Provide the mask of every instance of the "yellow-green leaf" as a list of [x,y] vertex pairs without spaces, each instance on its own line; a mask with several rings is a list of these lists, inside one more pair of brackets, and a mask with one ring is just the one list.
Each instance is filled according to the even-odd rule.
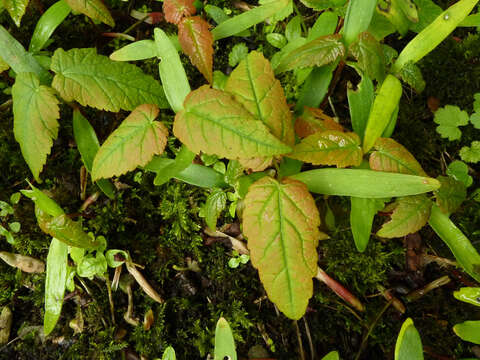
[[160,110],[155,105],[145,104],[136,108],[108,138],[102,145],[96,155],[93,163],[92,174],[93,181],[103,178],[108,178],[114,176],[118,176],[135,169],[138,166],[144,166],[156,155],[163,153],[166,143],[168,135],[168,131],[162,123],[155,120]]
[[328,131],[319,132],[309,136],[304,139],[298,144],[294,148],[292,153],[288,155],[289,157],[311,163],[315,165],[335,165],[341,168],[349,166],[358,166],[362,161],[363,154],[361,149],[359,136],[353,132],[347,133],[334,130],[326,130]]
[[312,277],[316,274],[318,257],[316,249],[319,240],[326,237],[318,229],[320,222],[319,213],[314,201],[305,184],[295,180],[287,179],[280,183],[269,177],[264,177],[251,185],[245,199],[245,208],[243,216],[243,230],[248,240],[252,263],[259,271],[260,278],[266,290],[268,296],[286,316],[292,319],[300,319],[304,314],[313,291]]
[[95,248],[100,244],[96,240],[91,238],[83,229],[81,222],[72,220],[65,214],[54,217],[49,216],[38,209],[36,209],[36,213],[39,226],[42,230],[58,240],[70,246],[81,248]]
[[9,65],[0,57],[0,73],[9,69]]
[[11,17],[14,21],[17,27],[20,27],[20,23],[23,16],[24,15],[29,2],[29,0],[3,0],[4,7],[6,8]]
[[454,333],[458,336],[463,340],[480,345],[480,321],[466,321],[462,323],[457,324],[453,327]]
[[16,140],[19,144],[24,158],[37,181],[53,144],[53,140],[57,138],[59,125],[57,120],[59,116],[58,100],[56,98],[52,89],[46,86],[42,85],[36,75],[32,73],[19,73],[12,88],[14,123],[14,135]]
[[291,149],[271,134],[266,126],[260,120],[256,120],[250,113],[229,94],[218,90],[204,86],[188,94],[184,104],[184,109],[176,115],[173,129],[175,136],[181,140],[190,150],[197,153],[201,152],[231,159],[244,158],[264,157],[289,153]]
[[421,166],[411,153],[403,146],[390,138],[380,138],[375,142],[374,149],[369,159],[370,167],[373,170],[409,174],[423,176],[427,176]]
[[395,349],[395,360],[423,360],[423,349],[420,336],[413,323],[412,319],[408,318],[402,325],[401,329],[397,338]]
[[377,233],[378,236],[387,238],[402,237],[420,230],[427,222],[430,216],[432,203],[427,196],[422,194],[423,195],[418,195],[398,198],[394,204],[394,209],[389,222],[385,223]]
[[51,68],[56,74],[53,80],[52,85],[66,101],[76,101],[85,106],[90,106],[98,109],[117,112],[121,109],[130,111],[143,104],[154,104],[162,108],[169,108],[163,89],[158,81],[142,72],[140,68],[128,63],[112,61],[108,57],[97,55],[96,50],[91,48],[85,49],[74,49],[67,51],[60,49],[56,50],[52,58]]
[[225,87],[225,91],[229,92],[234,95],[235,100],[242,104],[245,108],[259,120],[263,122],[278,139],[289,145],[293,145],[295,141],[294,131],[291,114],[287,103],[283,89],[279,81],[275,78],[273,70],[268,60],[261,53],[253,51],[237,67],[231,74]]
[[109,11],[106,7],[101,0],[65,0],[72,9],[73,11],[81,13],[91,18],[102,22],[113,27],[116,25]]

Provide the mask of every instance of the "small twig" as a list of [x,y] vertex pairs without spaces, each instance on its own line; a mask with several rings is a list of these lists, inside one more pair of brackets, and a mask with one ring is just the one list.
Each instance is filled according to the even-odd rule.
[[310,350],[311,358],[311,360],[314,360],[315,358],[315,351],[311,335],[307,321],[305,317],[303,317],[304,325],[308,341]]
[[300,358],[301,360],[305,360],[305,356],[303,348],[303,344],[302,343],[300,331],[297,321],[295,319],[294,323],[295,325],[297,338],[299,346]]
[[371,333],[384,313],[389,307],[392,303],[392,301],[389,301],[383,308],[376,317],[368,329],[367,333],[363,339],[358,352],[355,358],[355,360],[359,360],[361,354],[367,345],[368,339]]
[[239,252],[237,253],[249,255],[249,251],[245,244],[241,241],[220,231],[214,231],[210,230],[207,226],[204,231],[207,235],[214,237],[218,237],[227,238],[231,241],[232,247],[232,248],[237,251]]
[[114,326],[116,323],[115,321],[114,304],[111,285],[109,278],[108,271],[105,276],[106,283],[107,287],[109,301],[110,307],[111,319]]
[[422,288],[414,291],[410,293],[406,296],[406,300],[410,302],[413,301],[417,300],[429,292],[437,288],[447,284],[451,282],[451,279],[446,275],[445,275],[431,282]]

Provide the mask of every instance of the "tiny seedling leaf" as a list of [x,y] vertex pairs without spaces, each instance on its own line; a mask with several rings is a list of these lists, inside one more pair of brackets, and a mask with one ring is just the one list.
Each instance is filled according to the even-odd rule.
[[335,165],[338,167],[359,166],[362,161],[363,154],[360,144],[360,139],[357,134],[352,132],[348,133],[334,130],[326,130],[328,131],[318,132],[305,138],[298,144],[294,148],[292,153],[288,155],[289,157],[316,165]]
[[162,359],[163,360],[176,360],[176,355],[174,350],[173,347],[169,346],[165,351],[163,354]]
[[124,174],[129,171],[133,170],[138,166],[144,166],[152,159],[154,155],[160,155],[164,150],[166,145],[168,134],[168,130],[162,123],[155,120],[160,110],[154,105],[145,104],[136,108],[107,139],[100,148],[94,159],[92,170],[92,178],[96,180]]
[[205,205],[205,220],[209,228],[213,231],[217,230],[216,229],[217,220],[222,211],[225,209],[227,197],[224,191],[220,189],[214,189],[207,198]]
[[402,237],[420,230],[427,222],[429,220],[432,203],[426,195],[417,195],[415,196],[410,196],[397,199],[393,205],[394,207],[393,212],[391,216],[391,220],[384,224],[381,229],[377,233],[378,236],[387,238]]
[[439,125],[435,130],[444,138],[446,138],[451,141],[455,140],[459,140],[461,137],[461,130],[457,127],[467,125],[469,122],[469,117],[466,111],[463,111],[457,106],[448,105],[443,108],[438,109],[435,113],[434,122]]
[[281,183],[269,177],[264,177],[251,185],[245,198],[245,206],[243,216],[243,230],[248,240],[252,264],[259,270],[259,274],[268,296],[286,316],[292,319],[300,319],[304,314],[313,291],[313,285],[312,278],[317,274],[317,254],[316,249],[319,240],[326,237],[318,230],[320,223],[319,213],[314,200],[305,185],[296,180],[286,179]]
[[392,139],[388,138],[378,138],[374,146],[374,150],[369,157],[370,168],[373,170],[408,174],[426,176],[426,174],[418,162],[406,148]]
[[243,106],[234,100],[230,94],[204,86],[188,94],[184,104],[185,109],[176,114],[173,133],[190,149],[196,153],[202,152],[232,159],[240,158],[250,158],[284,154],[292,150],[271,134],[268,129],[260,120],[256,120]]
[[33,73],[19,73],[12,88],[14,123],[14,133],[16,141],[20,144],[22,154],[37,181],[53,144],[53,140],[57,138],[59,124],[57,120],[60,117],[59,112],[58,101],[54,94],[53,89],[40,84],[38,77]]
[[84,106],[90,106],[98,109],[117,112],[121,109],[130,111],[143,104],[155,104],[162,108],[169,108],[162,88],[155,79],[143,73],[140,68],[128,63],[113,61],[106,57],[97,54],[95,49],[87,48],[85,49],[74,49],[67,51],[58,48],[52,57],[51,70],[56,73],[52,85],[66,101],[77,101]]

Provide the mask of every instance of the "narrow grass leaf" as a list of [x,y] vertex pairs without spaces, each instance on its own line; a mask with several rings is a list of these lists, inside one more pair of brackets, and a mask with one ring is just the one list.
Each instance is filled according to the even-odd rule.
[[157,48],[155,42],[152,40],[140,40],[129,44],[117,50],[110,55],[109,58],[114,61],[135,61],[149,59],[157,56]]

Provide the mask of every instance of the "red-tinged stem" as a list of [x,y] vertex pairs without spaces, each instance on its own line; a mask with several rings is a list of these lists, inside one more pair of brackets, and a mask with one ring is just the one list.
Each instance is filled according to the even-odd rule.
[[326,274],[324,270],[319,267],[318,266],[316,278],[320,281],[324,283],[340,297],[359,311],[363,311],[365,310],[364,306],[359,299],[355,296],[341,284],[332,278],[327,274]]

